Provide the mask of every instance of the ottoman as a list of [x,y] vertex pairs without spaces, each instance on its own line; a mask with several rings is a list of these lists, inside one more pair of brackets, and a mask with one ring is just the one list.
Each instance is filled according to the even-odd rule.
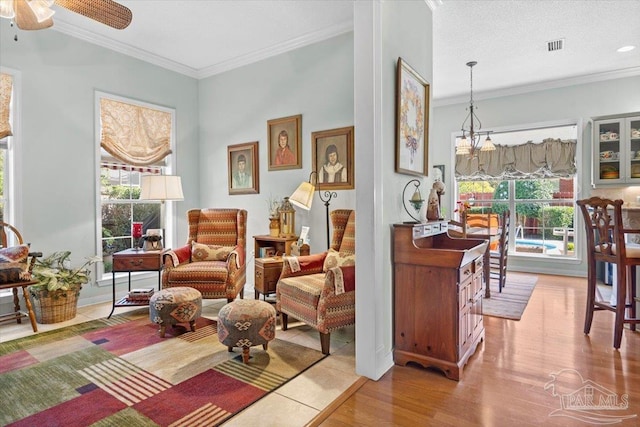
[[179,323],[189,323],[192,332],[195,331],[195,320],[200,317],[202,308],[202,298],[201,294],[198,290],[188,287],[172,287],[161,290],[150,297],[149,311],[151,321],[160,325],[160,336],[164,338],[167,324],[173,326]]
[[230,352],[236,347],[242,348],[243,363],[247,364],[249,359],[249,351],[250,347],[262,344],[264,349],[267,350],[269,341],[273,340],[275,336],[276,318],[276,310],[272,305],[266,302],[258,300],[249,300],[239,299],[227,304],[220,309],[218,316],[218,336],[221,343],[227,345]]

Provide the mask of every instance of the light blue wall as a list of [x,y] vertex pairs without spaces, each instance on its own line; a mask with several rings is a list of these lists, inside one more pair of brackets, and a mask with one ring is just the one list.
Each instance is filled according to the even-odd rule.
[[[579,150],[581,166],[581,171],[578,177],[578,198],[588,197],[591,193],[591,160],[592,134],[590,118],[598,116],[630,113],[640,111],[640,76],[636,76],[576,85],[488,99],[474,95],[478,115],[487,129],[570,119],[580,120],[582,125],[582,145]],[[467,103],[434,107],[432,122],[432,156],[434,164],[445,164],[447,173],[446,183],[453,183],[452,166],[452,132],[458,131],[466,113]],[[566,261],[522,259],[511,257],[509,261],[509,268],[515,270],[567,275],[586,276],[586,264]],[[448,212],[452,212],[453,202],[453,191],[448,191],[445,196]],[[582,253],[583,259],[587,255]]]
[[[248,210],[248,257],[247,280],[253,282],[253,236],[269,234],[268,202],[269,196],[281,198],[291,195],[300,183],[309,179],[312,159],[311,132],[354,126],[353,51],[353,33],[347,33],[340,36],[202,80],[199,86],[200,101],[199,107],[201,147],[199,161],[202,206],[215,207],[238,207]],[[302,169],[268,171],[268,151],[267,120],[302,114]],[[227,146],[258,141],[260,194],[228,195]],[[326,218],[325,207],[316,194],[310,212],[296,208],[296,234],[304,224],[310,226],[311,252],[316,253],[326,250]],[[355,208],[355,190],[339,190],[329,209]],[[356,188],[367,183],[355,183]],[[358,140],[357,128],[354,136]]]
[[[200,193],[198,170],[198,84],[196,80],[52,30],[18,31],[19,41],[12,40],[16,30],[11,29],[7,20],[0,19],[0,65],[17,71],[21,74],[20,103],[20,125],[16,130],[22,150],[22,167],[16,175],[22,206],[20,229],[33,248],[46,254],[59,250],[71,250],[73,265],[81,265],[83,258],[96,253],[96,189],[94,91],[98,90],[176,109],[177,147],[177,172],[182,178],[186,201],[177,203],[178,219],[178,241],[185,242],[187,229],[184,213],[188,208],[198,206]],[[110,299],[111,286],[109,281],[100,288],[94,284],[86,285],[82,291],[80,305]]]

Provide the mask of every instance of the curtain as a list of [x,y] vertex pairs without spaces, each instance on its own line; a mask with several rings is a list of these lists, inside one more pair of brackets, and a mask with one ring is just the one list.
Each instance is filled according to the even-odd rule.
[[101,147],[114,157],[127,164],[138,166],[144,166],[159,162],[171,153],[170,145],[171,129],[171,117],[170,113],[108,99],[102,98],[100,103],[101,131]]
[[563,140],[550,138],[538,143],[529,142],[518,145],[496,145],[496,151],[484,152],[480,151],[478,156],[471,158],[467,155],[456,155],[455,175],[458,181],[508,180],[521,179],[570,178],[576,174],[576,158],[577,140]]
[[103,161],[100,166],[103,168],[107,168],[113,170],[121,170],[153,174],[161,174],[161,167],[145,167],[126,165],[118,163],[108,162]]
[[13,135],[9,120],[10,118],[10,107],[12,91],[12,76],[8,74],[0,73],[0,139],[9,136]]

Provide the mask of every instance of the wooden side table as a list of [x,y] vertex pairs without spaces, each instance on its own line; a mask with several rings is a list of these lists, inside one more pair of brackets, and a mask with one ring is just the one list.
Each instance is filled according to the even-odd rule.
[[270,257],[268,258],[255,258],[255,299],[259,299],[259,295],[263,294],[265,298],[268,295],[276,292],[276,286],[282,270],[283,257]]
[[116,287],[115,274],[119,272],[128,272],[128,290],[131,291],[131,273],[143,271],[158,271],[158,291],[161,287],[161,281],[162,259],[161,255],[162,251],[148,251],[132,249],[127,249],[113,254],[112,281],[112,294],[113,306],[108,318],[110,318],[116,307],[133,306],[143,306],[148,305],[148,301],[128,301],[126,297],[116,301]]
[[284,238],[267,235],[255,235],[254,238],[254,255],[256,259],[260,257],[260,248],[271,247],[275,249],[277,255],[291,255],[291,247],[293,243],[297,241],[297,237]]

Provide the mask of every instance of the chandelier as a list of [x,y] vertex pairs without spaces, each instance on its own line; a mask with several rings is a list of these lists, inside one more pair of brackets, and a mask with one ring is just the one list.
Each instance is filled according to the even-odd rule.
[[[492,151],[496,149],[489,135],[490,131],[480,132],[482,126],[480,121],[474,111],[473,94],[473,67],[478,63],[475,61],[471,61],[465,64],[470,68],[470,99],[469,112],[464,121],[461,128],[462,134],[459,142],[456,147],[456,155],[468,155],[471,157],[477,156],[477,151]],[[484,133],[487,137],[482,144],[481,140]],[[478,128],[474,130],[474,122],[477,120]],[[469,127],[465,128],[468,122]]]

